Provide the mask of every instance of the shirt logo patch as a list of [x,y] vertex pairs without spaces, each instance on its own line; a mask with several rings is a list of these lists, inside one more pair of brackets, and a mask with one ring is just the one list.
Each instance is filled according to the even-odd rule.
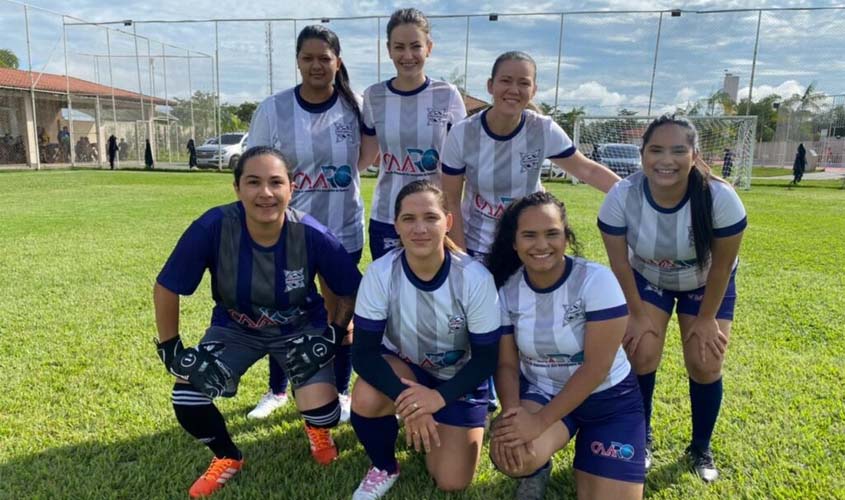
[[453,315],[448,318],[449,334],[454,335],[460,333],[463,329],[466,323],[465,317],[461,315]]
[[520,153],[520,158],[521,172],[527,172],[525,171],[535,170],[539,168],[542,157],[541,150],[537,148],[537,150],[525,153]]
[[401,242],[399,238],[383,238],[383,250],[388,251],[399,247]]
[[429,352],[425,354],[425,360],[420,364],[424,368],[443,368],[457,364],[464,356],[466,352],[465,350],[453,350],[451,351],[436,353]]
[[565,325],[574,321],[579,320],[585,319],[586,316],[583,301],[582,299],[578,299],[575,303],[567,305],[568,304],[564,304],[565,311],[564,318],[564,325]]
[[345,141],[350,144],[354,144],[354,138],[355,140],[354,131],[355,122],[354,120],[348,123],[341,122],[337,122],[334,124],[334,128],[336,140],[336,144]]
[[427,108],[427,125],[430,126],[436,124],[446,123],[448,119],[448,110],[445,108]]
[[284,270],[285,278],[285,291],[286,293],[298,288],[305,288],[305,280],[304,269],[300,268],[299,270]]
[[654,293],[661,297],[663,296],[663,290],[660,288],[650,283],[647,283],[644,288],[645,291],[649,291]]

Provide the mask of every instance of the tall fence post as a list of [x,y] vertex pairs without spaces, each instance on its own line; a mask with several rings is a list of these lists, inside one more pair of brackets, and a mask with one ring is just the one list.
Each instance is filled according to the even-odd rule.
[[219,50],[219,22],[215,20],[215,59],[214,63],[215,77],[215,126],[217,146],[218,170],[222,172],[222,149],[221,124],[220,95],[219,67],[220,63]]
[[196,143],[196,134],[194,114],[194,104],[193,106],[194,98],[192,88],[191,61],[192,57],[191,56],[190,50],[186,49],[186,54],[188,63],[187,67],[188,71],[188,80],[189,102],[190,113],[191,123],[191,130],[190,139],[193,139]]
[[658,29],[656,40],[653,64],[652,76],[651,79],[649,101],[648,107],[647,116],[651,116],[651,111],[653,102],[654,86],[659,50],[662,26],[663,12],[660,12],[659,18]]
[[34,75],[32,71],[32,66],[31,43],[29,27],[28,5],[24,4],[25,24],[27,51],[27,55],[29,71],[30,85],[30,96],[32,112],[32,120],[33,124],[32,129],[34,140],[30,140],[28,146],[30,153],[30,157],[34,157],[36,170],[41,170],[39,137],[38,136],[38,130],[37,113],[35,97],[35,84]]
[[[74,136],[73,117],[73,108],[70,87],[69,67],[67,53],[67,37],[65,16],[62,16],[62,24],[63,22],[62,32],[65,68],[66,92],[68,111],[69,134],[70,134],[69,143],[70,148],[69,154],[71,166],[75,166],[75,157],[73,143]],[[60,141],[60,147],[64,147]]]
[[465,97],[467,95],[468,81],[468,53],[469,49],[470,29],[470,16],[466,16],[466,27],[465,50],[465,64],[463,92]]
[[166,145],[168,152],[168,163],[173,164],[172,157],[171,132],[171,118],[170,107],[168,98],[167,75],[167,60],[166,47],[164,43],[161,43],[162,48],[164,88],[164,92],[165,108],[168,109],[166,119]]
[[750,79],[748,97],[745,114],[750,114],[750,109],[752,100],[754,79],[755,79],[756,67],[758,52],[760,31],[761,25],[762,10],[758,10],[758,16],[756,32],[755,41]]
[[[116,103],[113,76],[113,71],[111,55],[110,34],[110,29],[107,28],[106,31],[108,64],[109,66],[109,81],[112,106],[113,129],[116,137],[117,135]],[[115,154],[115,162],[120,166],[119,162],[120,158],[120,154]]]
[[[140,54],[138,45],[137,26],[133,21],[133,34],[135,49],[135,55],[138,86],[139,98],[141,117],[141,123],[146,123],[143,98],[143,92],[140,65]],[[138,123],[137,120],[135,124],[136,136],[136,153],[139,163],[143,163],[143,156],[141,142],[141,134],[138,128]]]

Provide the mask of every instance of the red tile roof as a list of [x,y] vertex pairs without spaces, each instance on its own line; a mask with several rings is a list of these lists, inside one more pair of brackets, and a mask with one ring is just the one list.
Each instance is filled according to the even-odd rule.
[[[33,81],[37,80],[35,91],[52,92],[64,94],[68,92],[68,82],[71,95],[96,96],[111,98],[113,90],[116,99],[127,101],[139,101],[142,96],[145,101],[151,100],[150,96],[143,96],[138,93],[111,87],[72,77],[68,79],[63,75],[44,73],[39,77],[39,73],[7,68],[0,68],[0,87],[29,90]],[[168,101],[158,98],[152,98],[154,103],[160,105],[166,105]]]
[[468,114],[472,114],[477,111],[484,108],[489,106],[489,103],[474,97],[466,93],[463,97],[466,110]]

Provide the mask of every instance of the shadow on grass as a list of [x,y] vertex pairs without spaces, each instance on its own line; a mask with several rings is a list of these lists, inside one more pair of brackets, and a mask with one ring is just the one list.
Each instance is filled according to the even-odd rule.
[[663,489],[677,484],[681,476],[690,473],[691,469],[688,460],[682,455],[675,458],[673,462],[657,465],[653,465],[646,475],[645,494],[645,498],[655,494]]

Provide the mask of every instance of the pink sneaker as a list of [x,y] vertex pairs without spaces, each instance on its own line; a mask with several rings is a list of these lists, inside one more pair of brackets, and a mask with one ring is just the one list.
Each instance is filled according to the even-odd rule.
[[375,500],[383,497],[399,477],[399,470],[392,474],[374,467],[371,467],[353,494],[352,500]]

